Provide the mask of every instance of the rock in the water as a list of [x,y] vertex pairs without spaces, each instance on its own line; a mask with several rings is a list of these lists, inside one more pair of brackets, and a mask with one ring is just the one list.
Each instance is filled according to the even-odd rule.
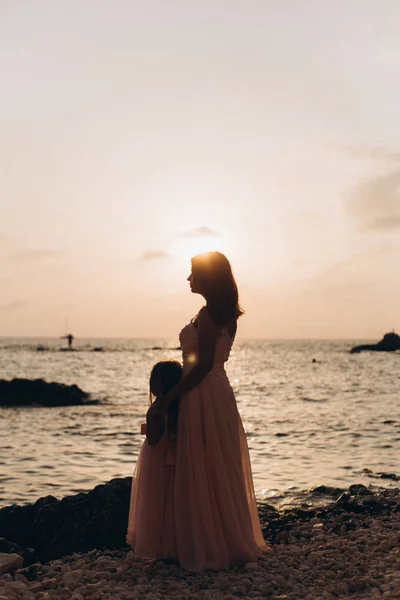
[[0,379],[0,406],[19,406],[38,405],[47,407],[58,406],[62,406],[95,404],[100,403],[96,400],[90,400],[89,394],[85,392],[75,385],[66,385],[61,383],[51,382],[47,382],[42,379],[31,380],[25,379],[14,379],[10,381]]
[[12,572],[21,567],[23,563],[23,557],[17,554],[11,553],[13,554],[8,554],[0,553],[0,575]]
[[343,489],[324,485],[321,485],[314,488],[310,492],[314,495],[325,495],[334,497],[338,497],[343,493]]
[[358,353],[362,351],[382,351],[391,352],[395,351],[400,350],[400,336],[395,333],[396,332],[392,332],[384,335],[383,339],[376,344],[368,345],[361,345],[353,347],[350,351],[352,353]]

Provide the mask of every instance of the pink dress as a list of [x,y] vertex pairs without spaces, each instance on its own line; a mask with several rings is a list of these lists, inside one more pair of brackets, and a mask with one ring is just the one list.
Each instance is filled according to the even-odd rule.
[[128,522],[127,543],[133,546],[136,555],[151,559],[177,557],[173,500],[175,464],[175,449],[176,445],[165,433],[157,445],[152,446],[145,440],[138,458],[132,480],[129,517]]
[[[246,437],[233,392],[224,367],[229,356],[233,341],[224,331],[217,342],[214,366],[202,382],[181,399],[178,421],[174,499],[177,554],[180,564],[187,570],[200,572],[207,568],[218,570],[228,568],[235,561],[254,561],[265,551],[270,550],[263,539],[254,492],[250,460]],[[183,356],[184,374],[195,364],[198,352],[198,333],[192,321],[179,333]]]

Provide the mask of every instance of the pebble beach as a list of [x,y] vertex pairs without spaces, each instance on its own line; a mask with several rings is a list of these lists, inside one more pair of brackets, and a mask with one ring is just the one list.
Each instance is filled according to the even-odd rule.
[[137,558],[130,548],[92,550],[86,553],[75,553],[43,564],[38,562],[2,575],[0,579],[0,600],[134,600],[159,600],[165,599],[194,600],[248,598],[261,598],[310,600],[340,598],[368,599],[383,598],[400,599],[400,489],[384,490],[371,494],[362,486],[353,493],[345,491],[337,500],[319,508],[304,510],[300,508],[279,512],[269,505],[259,506],[264,535],[273,550],[254,563],[234,565],[228,572],[185,573],[177,564],[160,561],[145,561]]

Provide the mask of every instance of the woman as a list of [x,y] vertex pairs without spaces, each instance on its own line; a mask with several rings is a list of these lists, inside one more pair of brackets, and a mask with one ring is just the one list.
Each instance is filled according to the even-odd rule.
[[181,397],[178,421],[174,499],[176,539],[178,560],[186,570],[201,571],[205,568],[226,569],[235,561],[253,561],[269,548],[263,538],[255,499],[247,441],[232,389],[224,368],[236,334],[238,319],[243,313],[238,301],[238,292],[229,261],[218,251],[195,256],[192,260],[192,271],[188,279],[192,292],[203,296],[206,304],[192,321],[181,330],[180,339],[183,355],[183,379],[161,399],[160,410],[165,410],[175,397]]

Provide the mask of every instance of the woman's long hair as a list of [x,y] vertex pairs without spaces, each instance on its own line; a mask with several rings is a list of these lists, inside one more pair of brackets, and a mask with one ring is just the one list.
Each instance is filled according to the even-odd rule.
[[219,252],[206,252],[208,253],[198,254],[192,258],[192,273],[195,284],[197,285],[201,294],[205,297],[210,315],[215,324],[220,325],[224,325],[233,319],[241,316],[244,312],[239,303],[238,290],[235,279],[232,272],[231,266],[225,255]]

